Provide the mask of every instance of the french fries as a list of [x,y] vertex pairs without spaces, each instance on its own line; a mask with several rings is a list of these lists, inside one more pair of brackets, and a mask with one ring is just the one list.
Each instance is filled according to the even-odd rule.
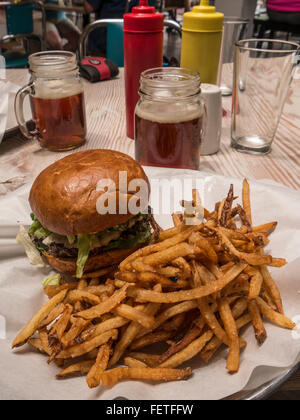
[[74,290],[68,293],[68,299],[71,303],[82,302],[86,302],[92,305],[97,305],[101,303],[101,301],[99,297],[94,294],[84,290]]
[[103,334],[103,333],[111,330],[120,328],[129,323],[129,320],[119,316],[116,316],[103,321],[96,325],[93,325],[83,331],[80,337],[83,341],[97,337],[99,335]]
[[147,364],[137,359],[135,359],[132,357],[129,356],[124,358],[124,363],[125,361],[126,366],[134,368],[146,368],[148,367]]
[[261,273],[263,277],[263,282],[265,286],[267,291],[272,299],[279,312],[283,315],[284,315],[284,313],[281,296],[278,288],[270,274],[270,273],[267,267],[263,265],[260,268]]
[[249,296],[249,300],[251,300],[255,299],[260,296],[261,290],[263,283],[263,278],[259,270],[257,268],[254,273],[250,281]]
[[[227,369],[231,374],[238,372],[240,365],[240,352],[248,345],[242,337],[242,328],[252,323],[257,343],[261,346],[268,337],[264,323],[265,318],[283,328],[294,329],[294,323],[284,315],[283,305],[279,290],[267,266],[282,267],[287,261],[265,254],[264,247],[270,243],[269,237],[276,227],[277,221],[255,226],[251,207],[249,183],[244,179],[242,194],[242,206],[236,203],[232,184],[227,196],[217,204],[212,212],[202,207],[199,193],[193,189],[193,201],[181,203],[186,207],[182,214],[173,214],[174,227],[165,231],[157,230],[149,245],[138,250],[124,260],[119,266],[106,267],[94,273],[88,273],[78,282],[69,283],[65,280],[61,286],[47,286],[44,290],[49,300],[18,335],[13,343],[13,348],[21,346],[27,342],[33,348],[46,355],[63,369],[56,377],[63,378],[75,374],[85,374],[88,387],[94,388],[100,385],[109,386],[126,379],[147,380],[156,382],[186,379],[193,373],[190,368],[182,369],[182,365],[198,355],[207,364],[220,348],[228,348]],[[156,354],[146,352],[145,347],[161,342],[168,346]],[[189,222],[199,214],[204,217],[199,225],[188,226]],[[126,364],[118,368],[118,363]]]
[[[110,367],[115,365],[120,359],[125,352],[129,347],[136,337],[142,327],[136,322],[132,321],[123,333],[115,347],[114,352],[109,365]],[[161,306],[157,304],[149,303],[144,310],[144,313],[147,315],[153,316],[156,314],[160,307]]]
[[64,348],[66,348],[74,343],[75,339],[80,335],[82,331],[86,329],[86,327],[91,323],[81,318],[71,318],[70,320],[72,325],[68,331],[62,336],[61,341],[62,344]]
[[129,287],[128,296],[133,297],[138,302],[174,303],[197,299],[207,296],[211,295],[223,289],[226,285],[230,283],[246,268],[247,264],[243,263],[238,263],[219,279],[214,282],[207,285],[185,291],[172,292],[168,293],[161,293],[135,287]]
[[67,290],[63,290],[56,295],[39,310],[34,316],[29,323],[20,333],[15,339],[12,345],[12,348],[19,347],[25,344],[29,338],[33,336],[37,329],[39,325],[51,312],[55,307],[63,301],[67,293]]
[[148,346],[155,343],[161,342],[165,342],[170,338],[173,336],[174,332],[170,331],[158,331],[156,332],[150,333],[138,339],[133,342],[130,348],[132,350],[138,350]]
[[78,373],[85,374],[89,373],[95,362],[93,360],[89,360],[87,361],[79,362],[68,367],[57,374],[57,378],[63,378],[75,374],[73,373]]
[[295,328],[295,324],[288,318],[280,313],[279,313],[275,311],[270,307],[268,305],[262,298],[258,297],[256,301],[262,314],[268,319],[273,322],[277,325],[283,327],[281,328],[291,329],[291,330]]
[[124,304],[121,304],[113,311],[118,315],[129,320],[134,321],[140,324],[145,327],[145,328],[150,330],[153,326],[155,321],[153,316],[148,315],[138,308],[137,307],[133,308],[132,306]]
[[39,330],[39,338],[43,352],[48,355],[51,356],[51,355],[53,351],[50,346],[49,343],[49,339],[47,329],[44,328]]
[[244,178],[243,184],[242,199],[243,203],[243,207],[246,215],[250,224],[252,225],[251,205],[250,202],[250,189],[248,181],[245,179]]
[[55,341],[61,341],[62,338],[70,320],[73,310],[73,306],[67,304],[64,311],[62,315],[54,324],[51,329],[49,333],[49,337],[50,341],[54,340]]
[[48,354],[45,351],[40,338],[30,338],[27,343],[33,348],[37,350],[41,353]]
[[152,381],[157,382],[175,381],[185,379],[192,374],[192,370],[190,368],[182,369],[172,369],[150,368],[138,368],[120,367],[104,372],[101,378],[103,386],[109,386],[113,385],[118,382],[125,379],[135,379]]
[[149,367],[153,367],[159,364],[160,356],[161,355],[145,353],[137,352],[132,352],[127,356],[142,362],[148,366]]
[[46,286],[44,289],[45,294],[50,298],[48,299],[50,299],[57,295],[59,292],[73,290],[77,288],[78,286],[75,282],[73,283],[65,284],[58,286]]
[[219,300],[218,304],[220,316],[223,322],[225,330],[227,334],[229,341],[229,353],[227,361],[227,368],[229,372],[233,373],[238,372],[239,368],[240,360],[240,342],[237,328],[227,297]]
[[267,337],[267,333],[262,320],[260,311],[258,306],[255,300],[252,300],[248,302],[248,306],[249,314],[250,314],[255,334],[257,340],[260,345],[264,343]]
[[93,306],[89,309],[76,313],[75,316],[81,317],[85,319],[90,320],[97,318],[98,318],[102,315],[109,312],[113,309],[119,304],[126,298],[126,291],[128,287],[128,285],[124,285],[121,289],[117,291],[109,298],[99,304],[95,306]]
[[86,380],[87,384],[88,384],[89,388],[95,388],[99,386],[101,379],[101,377],[108,365],[111,349],[111,348],[110,344],[104,344],[104,345],[100,347],[95,364],[92,367],[88,373]]
[[66,359],[78,357],[90,352],[103,344],[108,342],[111,339],[116,340],[118,336],[118,331],[119,330],[115,329],[104,333],[88,341],[73,346],[67,349],[63,350],[57,355],[57,359]]
[[165,353],[161,355],[158,361],[159,364],[161,364],[168,359],[174,354],[178,353],[179,352],[185,348],[197,338],[198,338],[201,333],[201,329],[198,326],[194,325],[196,326],[192,327],[180,341],[175,343],[169,347],[169,348]]
[[160,363],[160,367],[174,368],[181,365],[185,362],[191,359],[199,353],[204,347],[212,338],[214,334],[211,330],[205,333],[201,336],[195,340],[185,348],[179,352],[175,354],[161,364]]
[[54,321],[64,312],[65,306],[63,303],[61,303],[57,305],[49,314],[40,324],[38,328],[38,329],[42,329],[44,327],[48,325]]

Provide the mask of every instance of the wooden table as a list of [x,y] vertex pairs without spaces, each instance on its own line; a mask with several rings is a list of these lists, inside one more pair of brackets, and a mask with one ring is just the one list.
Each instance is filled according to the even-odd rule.
[[[218,154],[201,158],[201,169],[239,178],[244,177],[250,179],[266,179],[273,180],[294,189],[300,189],[300,142],[299,138],[300,122],[299,116],[300,102],[300,78],[293,81],[274,143],[272,153],[266,156],[254,156],[240,153],[232,149],[230,145],[231,98],[224,98],[224,107],[227,112],[227,117],[223,118],[223,128],[221,149]],[[126,137],[124,86],[123,70],[121,69],[119,77],[114,80],[104,81],[98,84],[90,84],[84,80],[88,126],[87,144],[82,148],[112,148],[134,156],[134,142]],[[66,153],[54,154],[45,150],[40,150],[38,144],[34,142],[29,142],[18,136],[0,144],[0,166],[7,165],[11,167],[18,161],[18,167],[23,167],[24,171],[34,176],[46,165],[64,156]],[[7,79],[21,86],[27,83],[28,77],[27,70],[7,70]],[[230,72],[224,71],[224,82],[230,78]]]
[[[294,189],[300,189],[300,136],[300,120],[299,116],[300,102],[300,79],[295,79],[292,84],[274,143],[272,153],[266,156],[255,156],[239,153],[230,147],[230,122],[231,98],[224,99],[224,108],[227,112],[227,116],[223,120],[223,128],[221,149],[218,154],[201,158],[201,169],[233,177],[253,179],[265,179],[272,180]],[[128,154],[134,157],[134,142],[126,137],[124,86],[123,70],[121,69],[119,77],[114,80],[102,82],[98,84],[90,84],[84,81],[88,124],[87,144],[80,149],[95,148],[115,149]],[[41,149],[36,142],[24,140],[20,135],[13,135],[2,143],[0,147],[0,166],[1,170],[0,181],[1,187],[0,196],[11,190],[15,190],[30,178],[34,177],[44,168],[54,161],[61,158],[70,153],[54,153]],[[296,396],[300,400],[300,372],[284,386],[277,399]],[[28,74],[26,70],[8,70],[7,75],[8,80],[22,86],[28,81]],[[224,73],[224,82],[228,81],[231,75],[227,68]]]

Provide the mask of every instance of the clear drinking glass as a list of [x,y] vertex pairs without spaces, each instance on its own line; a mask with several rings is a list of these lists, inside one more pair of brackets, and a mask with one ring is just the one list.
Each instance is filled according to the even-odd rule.
[[232,124],[232,147],[241,152],[253,154],[266,154],[270,152],[272,143],[274,139],[291,82],[299,60],[300,47],[297,43],[274,40],[251,39],[238,42],[235,49]]
[[234,61],[234,45],[239,41],[247,38],[248,26],[251,20],[238,17],[224,17],[224,26],[222,42],[221,56],[219,73],[218,80],[218,84],[220,87],[223,96],[228,96],[232,95],[232,80],[228,81],[226,84],[222,84],[222,73],[223,65],[228,64],[232,64]]

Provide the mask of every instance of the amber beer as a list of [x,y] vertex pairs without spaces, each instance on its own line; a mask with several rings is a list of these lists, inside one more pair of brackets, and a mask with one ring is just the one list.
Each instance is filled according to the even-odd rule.
[[176,115],[172,118],[171,113],[165,116],[153,115],[147,115],[137,110],[135,120],[135,143],[136,157],[137,161],[143,165],[149,166],[172,167],[176,168],[199,169],[200,160],[200,156],[199,152],[201,143],[203,127],[203,117],[202,113],[191,115]]
[[79,146],[84,143],[86,134],[86,122],[84,98],[83,92],[78,93],[67,97],[62,97],[58,93],[57,97],[50,94],[42,95],[30,96],[31,106],[34,120],[38,133],[40,143],[48,149],[58,151],[72,149]]

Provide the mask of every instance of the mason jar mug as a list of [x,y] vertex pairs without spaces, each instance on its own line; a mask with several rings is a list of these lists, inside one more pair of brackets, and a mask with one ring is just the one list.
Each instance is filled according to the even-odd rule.
[[[80,77],[75,54],[69,52],[59,51],[53,51],[51,52],[43,52],[34,54],[29,57],[29,62],[31,78],[30,83],[18,92],[15,101],[15,108],[16,118],[22,133],[27,139],[37,138],[42,147],[55,151],[71,150],[80,146],[85,142],[86,136],[86,125],[85,106],[83,86]],[[23,108],[24,98],[29,95],[35,130],[29,133],[26,122],[24,118]]]

